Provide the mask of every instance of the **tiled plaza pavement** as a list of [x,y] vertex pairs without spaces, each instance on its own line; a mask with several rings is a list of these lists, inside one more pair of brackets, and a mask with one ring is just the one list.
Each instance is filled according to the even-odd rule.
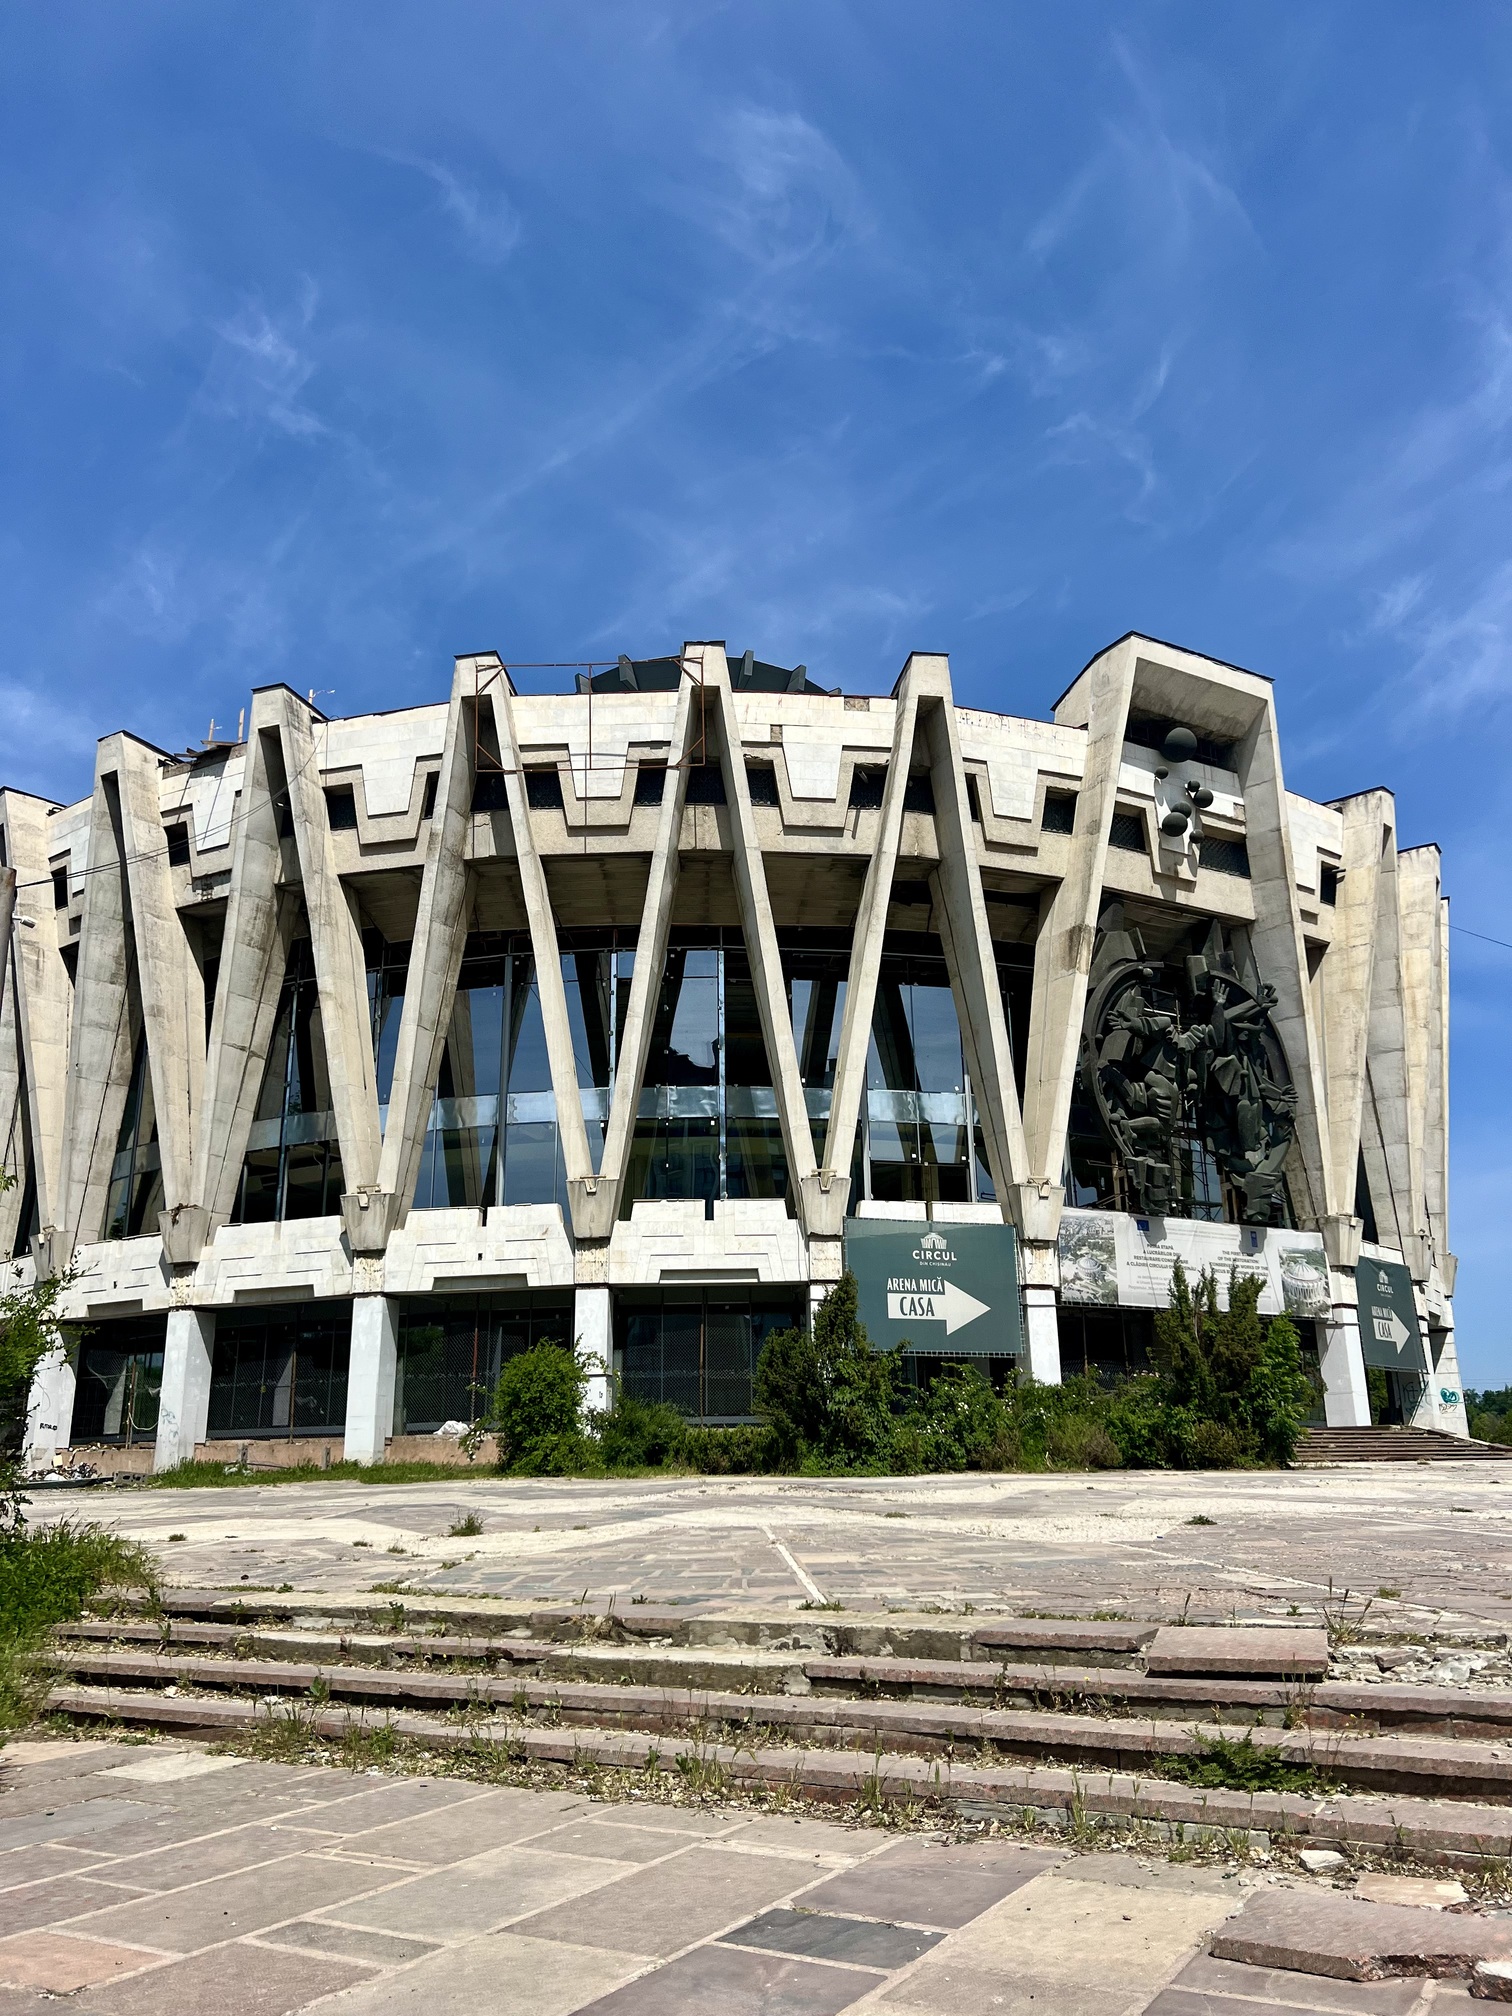
[[[1512,1464],[1404,1464],[1284,1473],[1128,1474],[860,1479],[507,1480],[461,1472],[456,1483],[376,1487],[341,1483],[169,1491],[100,1489],[37,1492],[32,1515],[98,1518],[157,1547],[175,1582],[353,1592],[392,1582],[417,1589],[561,1600],[684,1602],[720,1608],[835,1602],[854,1609],[940,1605],[1076,1614],[1102,1609],[1158,1618],[1315,1617],[1321,1605],[1370,1599],[1374,1621],[1448,1619],[1512,1626]],[[483,1520],[481,1537],[448,1538],[448,1529],[469,1512]]]
[[1465,1999],[1463,1986],[1407,1980],[1368,1986],[1208,1959],[1206,1936],[1238,1907],[1253,1875],[985,1842],[956,1846],[809,1819],[591,1802],[579,1796],[237,1761],[176,1744],[129,1746],[103,1742],[15,1743],[0,1756],[0,2016],[53,2009],[55,1995],[96,2016],[275,2016],[318,2004],[338,2016],[500,2011],[506,2016],[826,2016],[861,2009],[896,2016],[1257,2016],[1260,2010],[1402,2015]]

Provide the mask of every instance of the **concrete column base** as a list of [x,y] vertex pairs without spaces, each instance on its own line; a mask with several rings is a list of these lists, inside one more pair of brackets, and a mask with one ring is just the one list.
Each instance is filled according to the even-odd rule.
[[574,1314],[574,1347],[578,1360],[589,1373],[584,1406],[589,1413],[606,1413],[611,1407],[613,1350],[610,1289],[606,1286],[579,1286],[575,1291]]
[[388,1438],[392,1434],[397,1370],[397,1328],[393,1302],[381,1295],[362,1295],[353,1298],[344,1447],[344,1460],[369,1464],[383,1461]]
[[1359,1330],[1357,1303],[1335,1299],[1325,1330],[1319,1364],[1325,1387],[1325,1418],[1329,1427],[1370,1426],[1369,1396]]
[[207,1439],[214,1329],[213,1312],[177,1307],[168,1314],[154,1464],[154,1471],[162,1471],[193,1458],[197,1444]]
[[28,1470],[43,1471],[51,1468],[58,1451],[69,1446],[76,1382],[74,1369],[61,1345],[37,1367],[29,1394],[23,1452],[23,1460]]
[[1023,1286],[1023,1310],[1026,1340],[1025,1366],[1034,1382],[1044,1384],[1060,1384],[1062,1379],[1059,1345],[1056,1289],[1048,1286],[1028,1283]]

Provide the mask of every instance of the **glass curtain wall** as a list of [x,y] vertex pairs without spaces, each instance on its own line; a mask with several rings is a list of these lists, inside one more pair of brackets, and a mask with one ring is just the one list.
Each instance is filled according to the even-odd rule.
[[715,1200],[730,1198],[785,1198],[791,1211],[787,1159],[747,955],[738,929],[673,930],[656,1007],[646,1073],[639,1099],[623,1205],[627,1217],[636,1198],[701,1199],[710,1215]]
[[[852,1164],[852,1200],[951,1202],[987,1201],[995,1195],[964,1057],[956,1008],[940,941],[931,935],[892,933],[886,935],[868,1049],[867,1086]],[[779,940],[809,1118],[820,1138],[828,1121],[850,956],[851,934],[813,930],[782,932]],[[1003,963],[998,973],[1019,1095],[1022,1099],[1030,969]]]
[[[415,1209],[553,1203],[567,1209],[567,1191],[534,954],[528,933],[481,933],[468,936],[414,1196]],[[593,1162],[599,1163],[633,962],[633,934],[568,934],[561,956],[569,1023]]]
[[162,1315],[134,1321],[102,1323],[92,1327],[79,1346],[71,1438],[75,1443],[104,1442],[127,1445],[156,1438],[167,1318]]
[[504,1362],[541,1342],[553,1341],[570,1349],[575,1331],[572,1295],[533,1290],[525,1293],[433,1296],[405,1300],[400,1317],[394,1417],[394,1433],[433,1433],[448,1422],[472,1423],[484,1410]]
[[317,983],[309,939],[297,939],[290,945],[272,1038],[232,1222],[249,1223],[338,1215],[343,1183]]
[[208,1435],[212,1439],[252,1436],[294,1437],[343,1431],[345,1423],[352,1305],[344,1301],[330,1308],[314,1305],[226,1311],[217,1315],[209,1403]]
[[112,1164],[108,1194],[105,1233],[106,1239],[124,1239],[156,1233],[164,1204],[157,1127],[145,1032],[140,1030],[136,1039],[131,1077]]
[[733,1421],[752,1418],[752,1379],[762,1346],[773,1332],[803,1325],[805,1318],[804,1298],[788,1292],[692,1287],[622,1292],[615,1296],[616,1360],[624,1391],[642,1399],[673,1405],[686,1415],[708,1421]]

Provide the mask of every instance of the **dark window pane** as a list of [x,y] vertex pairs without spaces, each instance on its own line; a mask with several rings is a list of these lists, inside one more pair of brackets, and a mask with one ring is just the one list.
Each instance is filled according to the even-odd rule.
[[752,804],[767,807],[777,807],[781,805],[774,765],[767,763],[747,763],[746,768],[749,796]]
[[191,854],[188,829],[183,823],[177,823],[165,829],[167,857],[170,866],[190,866]]
[[641,760],[636,769],[634,791],[634,802],[639,805],[661,804],[664,794],[666,775],[666,765]]
[[69,879],[69,868],[65,865],[51,870],[55,909],[67,908],[70,900]]
[[329,826],[334,831],[347,830],[356,832],[358,825],[357,813],[353,788],[349,785],[329,787],[324,792]]
[[1142,814],[1116,811],[1112,816],[1109,835],[1109,846],[1120,850],[1148,854],[1147,828]]
[[693,805],[722,805],[726,803],[724,780],[721,766],[715,762],[690,767],[688,774],[686,802]]
[[426,778],[424,787],[421,812],[422,820],[428,821],[434,816],[439,778],[439,773],[431,771]]
[[1042,817],[1042,831],[1068,834],[1074,831],[1077,793],[1046,791]]
[[930,774],[921,771],[910,774],[905,788],[904,811],[933,814],[936,809]]
[[503,771],[480,768],[475,777],[471,806],[472,812],[505,812],[508,808]]
[[851,809],[879,809],[883,802],[887,772],[885,767],[856,765],[852,773],[848,803]]
[[525,775],[527,804],[534,809],[560,809],[564,806],[560,774],[556,766],[527,769]]

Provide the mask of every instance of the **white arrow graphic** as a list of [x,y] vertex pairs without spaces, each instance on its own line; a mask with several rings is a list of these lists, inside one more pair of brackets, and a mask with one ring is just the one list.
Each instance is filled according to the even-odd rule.
[[1374,1326],[1377,1337],[1382,1340],[1391,1342],[1398,1349],[1410,1340],[1411,1333],[1394,1310],[1382,1311],[1378,1308],[1374,1312]]
[[947,1279],[944,1286],[943,1301],[944,1318],[947,1336],[966,1326],[989,1311],[990,1305],[982,1303]]

